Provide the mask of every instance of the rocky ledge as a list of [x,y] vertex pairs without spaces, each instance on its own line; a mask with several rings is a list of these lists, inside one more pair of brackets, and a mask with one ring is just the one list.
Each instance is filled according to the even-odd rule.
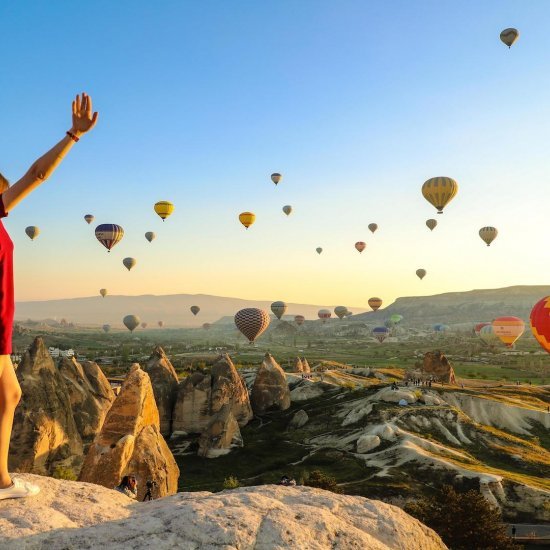
[[88,483],[64,481],[28,474],[19,474],[23,478],[40,485],[42,490],[36,498],[22,500],[0,501],[0,546],[3,550],[47,548],[51,550],[72,549],[175,549],[248,549],[265,550],[289,548],[298,549],[389,549],[426,550],[447,548],[434,532],[396,507],[381,502],[354,496],[336,494],[307,487],[285,487],[269,485],[243,488],[217,493],[181,493],[146,503],[138,503],[115,491]]

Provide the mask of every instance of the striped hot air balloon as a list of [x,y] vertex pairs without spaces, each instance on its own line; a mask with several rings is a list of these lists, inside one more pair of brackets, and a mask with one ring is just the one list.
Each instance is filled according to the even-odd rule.
[[506,45],[510,48],[515,42],[519,37],[519,31],[514,28],[508,28],[503,30],[500,34],[500,40]]
[[299,326],[301,326],[305,321],[305,317],[302,315],[296,315],[294,318],[295,323]]
[[282,316],[283,316],[287,309],[287,305],[285,302],[281,301],[276,301],[271,304],[271,310],[276,317],[280,320]]
[[374,311],[376,311],[382,306],[383,302],[380,298],[376,297],[373,297],[369,298],[368,303],[369,307]]
[[237,327],[242,334],[248,339],[251,344],[267,329],[270,323],[269,314],[264,310],[257,308],[244,308],[236,313],[234,320]]
[[482,323],[478,323],[474,326],[474,330],[475,334],[479,336],[480,332],[483,327],[491,325],[491,323],[485,322],[480,322]]
[[368,229],[373,233],[375,233],[378,228],[378,225],[375,223],[371,223],[368,225]]
[[389,328],[380,326],[381,327],[375,327],[372,332],[373,337],[379,341],[381,343],[389,336],[390,332]]
[[495,227],[487,226],[482,228],[479,231],[479,235],[482,240],[489,246],[497,236],[498,235],[498,231]]
[[140,324],[140,320],[138,316],[134,315],[126,315],[123,319],[123,323],[126,327],[131,333]]
[[109,251],[122,239],[124,235],[124,231],[122,227],[116,224],[101,224],[96,227],[95,231],[95,235],[98,241]]
[[128,270],[129,271],[137,264],[137,260],[135,258],[129,257],[127,257],[122,260],[122,261],[124,265]]
[[318,316],[324,324],[330,318],[332,314],[330,310],[326,309],[320,309],[318,312]]
[[95,219],[94,215],[88,214],[87,213],[84,217],[85,221],[89,224]]
[[355,247],[358,251],[360,253],[367,247],[366,243],[362,241],[359,241],[355,243]]
[[425,182],[422,187],[422,193],[425,199],[433,205],[437,210],[439,215],[443,213],[443,209],[456,195],[458,191],[458,184],[454,179],[447,177],[434,177]]
[[511,316],[504,316],[493,320],[492,325],[495,335],[510,349],[523,333],[525,329],[525,325],[523,321],[517,317]]
[[154,204],[154,210],[156,214],[160,216],[163,221],[169,216],[173,213],[175,207],[171,202],[167,201],[160,201]]
[[530,324],[532,333],[540,345],[546,352],[550,353],[550,296],[546,296],[537,302],[533,308],[530,315]]

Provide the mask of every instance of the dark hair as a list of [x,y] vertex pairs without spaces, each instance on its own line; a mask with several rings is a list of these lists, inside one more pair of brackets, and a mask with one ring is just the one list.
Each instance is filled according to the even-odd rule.
[[0,193],[3,193],[10,185],[8,180],[0,173]]
[[120,484],[119,486],[120,488],[124,488],[129,487],[130,478],[135,480],[135,476],[131,475],[125,475],[122,479]]

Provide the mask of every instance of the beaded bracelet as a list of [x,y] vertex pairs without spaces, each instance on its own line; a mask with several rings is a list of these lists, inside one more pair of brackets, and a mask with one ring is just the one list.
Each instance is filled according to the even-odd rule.
[[66,133],[74,142],[78,142],[79,141],[79,137],[78,137],[71,132],[69,131],[66,132]]

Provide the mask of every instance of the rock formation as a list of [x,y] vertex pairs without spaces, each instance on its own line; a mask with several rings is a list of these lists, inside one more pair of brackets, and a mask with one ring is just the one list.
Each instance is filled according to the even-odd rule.
[[156,403],[159,412],[161,433],[165,437],[169,437],[171,433],[172,415],[178,392],[178,377],[173,366],[161,346],[157,346],[154,350],[143,370],[148,373],[152,384]]
[[199,439],[199,448],[198,455],[209,458],[214,458],[229,453],[232,447],[243,447],[243,442],[238,423],[232,412],[231,404],[228,403],[223,406],[212,418],[206,428],[202,433]]
[[301,409],[295,413],[291,420],[289,424],[289,429],[298,429],[304,426],[308,421],[309,417],[306,411]]
[[106,377],[96,363],[87,361],[81,365],[74,357],[64,357],[59,361],[58,369],[65,382],[71,405],[73,416],[84,446],[85,452],[102,427],[104,419],[115,397],[114,393]]
[[381,443],[380,437],[377,435],[363,435],[358,438],[356,445],[358,453],[366,453],[375,448],[379,446]]
[[303,357],[301,361],[302,361],[303,372],[306,373],[310,373],[311,371],[310,365],[305,357]]
[[293,369],[292,372],[302,373],[304,370],[302,362],[303,361],[299,358],[301,357],[296,357],[294,363]]
[[16,373],[24,395],[16,410],[10,447],[9,466],[11,471],[36,473],[51,476],[57,467],[70,468],[75,475],[79,472],[83,457],[83,444],[74,418],[66,382],[56,367],[41,338],[37,337],[24,355]]
[[289,408],[291,403],[289,387],[284,372],[272,356],[266,352],[264,359],[258,371],[251,393],[250,399],[254,413],[258,414],[262,414],[271,409],[285,410]]
[[138,480],[138,499],[143,499],[146,489],[146,481],[153,480],[157,482],[157,497],[176,493],[179,474],[178,467],[160,431],[159,413],[155,402],[153,390],[149,376],[135,363],[123,383],[120,393],[114,402],[106,417],[101,431],[91,446],[85,458],[79,480],[98,484],[110,488],[116,486],[124,475],[135,474]]
[[176,403],[173,414],[173,430],[175,434],[183,432],[188,433],[202,433],[208,426],[213,417],[228,403],[234,417],[241,427],[247,424],[253,416],[246,387],[228,355],[222,355],[213,366],[210,374],[194,373],[180,383]]
[[47,548],[53,550],[68,548],[129,548],[136,550],[186,548],[264,549],[283,548],[324,550],[329,548],[385,550],[400,548],[410,550],[442,550],[446,548],[436,533],[395,506],[357,496],[338,494],[308,487],[285,487],[270,485],[243,488],[215,493],[203,492],[186,492],[167,497],[150,505],[136,503],[116,491],[83,483],[64,481],[23,474],[23,478],[39,485],[42,492],[31,499],[0,501],[0,530],[3,550],[13,550],[25,548]]
[[454,370],[445,355],[438,351],[433,352],[427,352],[424,356],[421,371],[425,378],[433,376],[437,380],[450,384],[454,384],[456,383]]

